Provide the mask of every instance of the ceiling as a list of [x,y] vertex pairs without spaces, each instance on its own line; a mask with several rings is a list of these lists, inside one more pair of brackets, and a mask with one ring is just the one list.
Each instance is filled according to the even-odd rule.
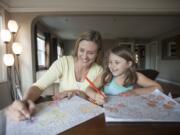
[[47,26],[51,28],[57,34],[63,39],[75,39],[82,32],[89,30],[97,30],[101,32],[103,38],[106,39],[115,39],[119,37],[122,38],[152,38],[158,36],[162,34],[176,29],[180,29],[180,16],[170,15],[172,16],[162,15],[164,16],[157,15],[159,16],[151,15],[77,15],[71,16],[68,15],[64,16],[45,16],[38,19]]
[[[180,29],[180,0],[153,0],[149,1],[129,0],[93,0],[89,1],[79,0],[0,0],[0,6],[4,7],[7,11],[12,12],[24,12],[22,13],[31,12],[36,12],[43,13],[45,12],[53,14],[48,16],[39,17],[39,20],[48,27],[50,28],[63,39],[75,39],[80,33],[91,29],[100,31],[103,38],[110,39],[114,39],[119,37],[126,38],[152,38],[175,29]],[[62,15],[64,12],[67,15]],[[60,13],[61,15],[56,15]]]

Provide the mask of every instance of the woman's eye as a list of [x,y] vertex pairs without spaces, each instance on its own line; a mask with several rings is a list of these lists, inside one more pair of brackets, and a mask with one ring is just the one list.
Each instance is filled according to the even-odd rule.
[[80,52],[84,52],[84,50],[82,49],[80,49]]
[[94,52],[88,52],[88,54],[93,55],[97,54]]

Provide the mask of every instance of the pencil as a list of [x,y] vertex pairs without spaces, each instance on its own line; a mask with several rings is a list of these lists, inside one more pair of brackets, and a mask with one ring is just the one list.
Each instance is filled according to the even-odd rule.
[[98,93],[104,97],[105,98],[106,97],[104,93],[102,92],[100,91],[102,90],[100,90],[95,86],[93,82],[91,82],[86,76],[85,78],[93,89]]
[[[29,108],[29,104],[27,100],[21,100],[23,104],[27,107],[28,110]],[[31,122],[32,118],[31,116],[25,118],[29,120],[30,120]]]

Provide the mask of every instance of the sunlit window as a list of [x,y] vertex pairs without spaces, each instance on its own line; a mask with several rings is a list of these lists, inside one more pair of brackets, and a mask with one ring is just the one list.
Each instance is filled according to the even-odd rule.
[[37,52],[38,58],[37,56],[38,60],[38,66],[41,67],[45,67],[45,55],[46,51],[45,46],[45,39],[38,37],[37,38]]

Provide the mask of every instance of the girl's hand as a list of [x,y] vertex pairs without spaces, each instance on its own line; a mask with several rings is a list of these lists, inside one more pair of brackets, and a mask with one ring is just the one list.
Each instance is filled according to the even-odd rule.
[[[104,97],[98,93],[95,93],[94,102],[99,105],[103,105],[106,101],[106,97]],[[91,101],[92,99],[89,100]],[[93,102],[94,101],[92,101],[92,102]]]
[[19,121],[27,119],[29,119],[35,110],[35,104],[30,100],[26,100],[22,101],[15,101],[5,110],[7,117],[11,119],[12,120]]

